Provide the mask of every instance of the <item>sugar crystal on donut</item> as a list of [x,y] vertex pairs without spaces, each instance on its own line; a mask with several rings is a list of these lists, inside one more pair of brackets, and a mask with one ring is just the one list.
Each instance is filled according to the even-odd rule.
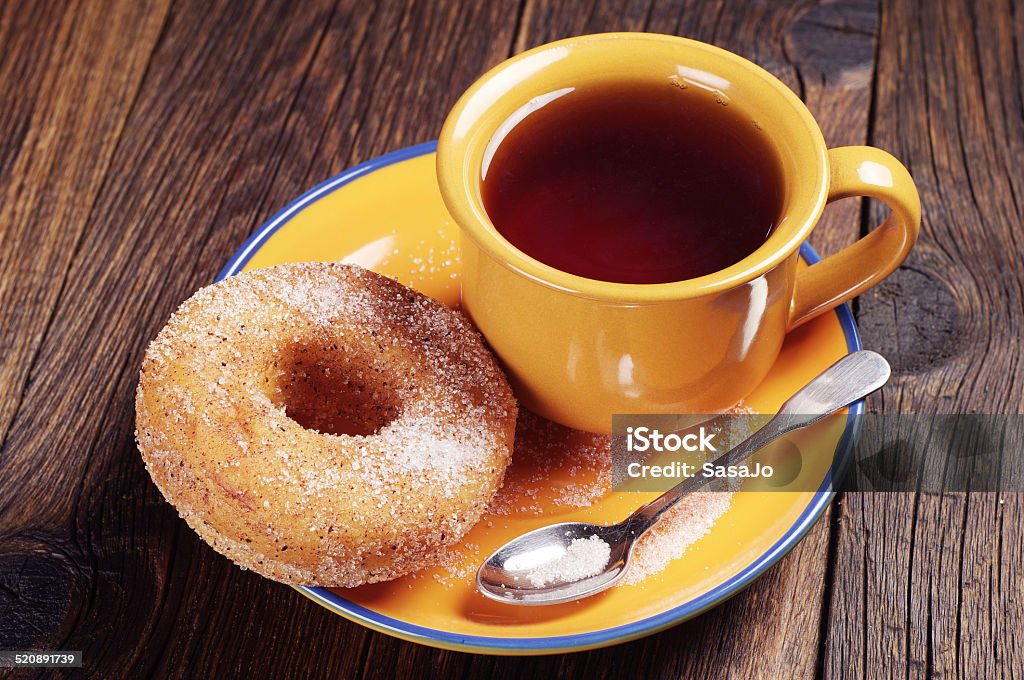
[[294,584],[347,587],[394,578],[432,564],[475,524],[501,484],[511,453],[517,409],[506,379],[475,329],[462,315],[386,277],[349,265],[317,263],[281,265],[240,274],[198,291],[177,310],[146,352],[137,392],[136,436],[146,466],[160,490],[204,540],[239,564],[274,579]]

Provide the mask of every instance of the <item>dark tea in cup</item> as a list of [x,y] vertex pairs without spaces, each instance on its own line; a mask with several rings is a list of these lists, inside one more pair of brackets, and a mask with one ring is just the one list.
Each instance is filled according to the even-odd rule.
[[510,243],[528,255],[561,271],[600,281],[640,284],[666,283],[695,278],[724,269],[754,252],[767,240],[782,212],[782,176],[773,149],[761,130],[738,107],[693,86],[683,89],[666,79],[664,85],[638,82],[564,89],[538,99],[499,131],[492,157],[483,166],[482,202],[494,226]]

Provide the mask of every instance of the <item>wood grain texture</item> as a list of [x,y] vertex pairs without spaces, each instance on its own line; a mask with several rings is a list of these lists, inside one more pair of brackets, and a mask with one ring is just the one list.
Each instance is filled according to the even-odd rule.
[[136,96],[151,51],[163,23],[168,3],[158,0],[151,3],[122,3],[108,10],[90,2],[75,2],[62,7],[56,3],[0,4],[0,43],[3,47],[0,75],[4,95],[0,102],[0,226],[0,345],[3,359],[0,363],[0,443],[19,407],[41,339],[47,331],[71,261],[108,170],[110,160]]
[[[1021,596],[1024,516],[1020,495],[848,495],[790,555],[742,594],[708,614],[658,635],[609,649],[553,657],[506,659],[433,650],[372,633],[315,606],[290,589],[239,570],[199,541],[152,486],[134,448],[132,394],[143,349],[179,302],[212,277],[244,238],[294,196],[346,167],[389,150],[434,138],[449,107],[474,78],[512,53],[567,35],[612,30],[651,30],[709,41],[764,65],[805,98],[831,145],[874,143],[903,158],[919,183],[926,208],[922,240],[907,266],[856,305],[866,344],[893,357],[898,380],[870,405],[874,410],[1021,411],[1022,249],[1024,9],[1003,0],[980,3],[849,0],[788,3],[689,0],[440,2],[327,0],[306,3],[104,0],[78,3],[0,2],[0,463],[0,648],[85,649],[87,673],[97,677],[256,675],[275,677],[812,677],[953,675],[1007,677],[1024,666]],[[848,199],[829,207],[811,242],[831,253],[879,221],[881,213]]]
[[[1022,183],[1024,179],[1024,107],[1022,103],[1024,8],[1006,2],[942,3],[882,2],[872,141],[903,159],[920,187],[924,216],[920,241],[901,270],[860,299],[859,320],[866,345],[887,355],[895,368],[895,389],[886,389],[870,406],[882,412],[955,413],[1023,413],[1024,300]],[[827,677],[1014,677],[1024,668],[1021,546],[1024,536],[1021,493],[974,493],[946,494],[853,494],[840,506],[830,620],[823,668]],[[870,224],[880,223],[881,210],[870,211]]]

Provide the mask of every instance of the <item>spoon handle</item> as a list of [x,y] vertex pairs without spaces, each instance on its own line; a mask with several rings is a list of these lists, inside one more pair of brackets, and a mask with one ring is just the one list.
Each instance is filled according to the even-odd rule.
[[[841,409],[865,397],[883,386],[890,376],[890,366],[882,356],[872,351],[860,350],[845,356],[809,382],[784,403],[776,416],[752,435],[714,461],[714,466],[726,466],[738,464],[783,434],[808,426]],[[662,515],[685,497],[705,484],[712,478],[694,474],[658,498],[635,511],[625,522],[636,540],[654,525]]]

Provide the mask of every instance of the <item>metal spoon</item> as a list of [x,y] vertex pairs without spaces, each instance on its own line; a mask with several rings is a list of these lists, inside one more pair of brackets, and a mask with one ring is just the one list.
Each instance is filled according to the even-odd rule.
[[[542,605],[568,602],[592,595],[611,587],[623,577],[628,568],[635,544],[667,511],[711,478],[694,474],[653,501],[641,507],[623,521],[606,527],[584,522],[570,522],[555,524],[526,533],[509,542],[489,557],[477,572],[477,587],[484,596],[506,603],[524,605]],[[816,377],[784,403],[777,415],[747,439],[714,461],[713,465],[736,465],[783,434],[811,425],[828,415],[861,399],[883,386],[889,378],[891,368],[883,357],[871,351],[858,351],[844,357]],[[566,556],[573,541],[578,539],[591,540],[595,536],[610,547],[609,557],[600,572],[582,579],[538,584],[529,577],[539,569],[557,562]]]

